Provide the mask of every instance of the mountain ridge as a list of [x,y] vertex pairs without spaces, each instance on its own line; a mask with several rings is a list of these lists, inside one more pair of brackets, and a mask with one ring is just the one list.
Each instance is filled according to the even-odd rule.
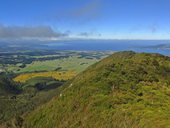
[[26,116],[24,120],[25,120],[23,127],[27,128],[31,127],[39,128],[44,127],[49,128],[62,127],[60,128],[69,127],[97,127],[101,128],[114,127],[112,128],[132,127],[136,128],[141,127],[151,128],[158,127],[166,127],[170,126],[169,120],[170,110],[169,104],[170,102],[170,58],[159,54],[152,54],[129,52],[118,52],[110,56],[91,66],[71,81],[66,84],[60,94],[54,98],[48,103],[40,107],[40,108]]

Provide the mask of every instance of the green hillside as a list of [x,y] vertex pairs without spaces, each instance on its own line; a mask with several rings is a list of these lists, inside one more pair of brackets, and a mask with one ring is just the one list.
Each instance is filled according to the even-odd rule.
[[21,85],[19,83],[18,85],[11,81],[13,80],[6,76],[10,76],[4,73],[3,73],[1,74],[0,75],[0,128],[1,128],[3,124],[5,128],[14,128],[16,124],[16,127],[20,127],[21,126],[23,121],[22,116],[22,115],[35,109],[36,109],[36,107],[41,105],[47,102],[58,93],[60,92],[60,86],[65,82],[59,81],[57,81],[52,78],[47,78],[41,77],[33,78],[29,80],[25,83]]
[[0,73],[0,96],[2,96],[3,94],[3,96],[7,95],[16,94],[20,92],[19,89],[12,81],[5,73]]
[[89,67],[87,70],[78,75],[75,79],[71,81],[66,84],[64,89],[54,98],[49,102],[26,116],[25,117],[24,122],[25,122],[23,127],[28,128],[100,128],[166,128],[170,127],[170,58],[157,54],[147,54],[143,53],[139,54],[132,52],[118,52]]

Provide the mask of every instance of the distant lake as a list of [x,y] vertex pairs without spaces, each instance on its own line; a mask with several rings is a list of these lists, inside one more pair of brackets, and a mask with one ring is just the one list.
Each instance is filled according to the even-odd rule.
[[154,40],[156,41],[152,40],[69,40],[65,41],[63,41],[49,42],[44,44],[48,47],[47,48],[59,50],[69,50],[86,51],[127,51],[132,50],[138,52],[139,52],[158,53],[170,56],[170,50],[154,49],[148,48],[144,48],[144,47],[161,44],[166,44],[170,43],[170,41],[166,40]]

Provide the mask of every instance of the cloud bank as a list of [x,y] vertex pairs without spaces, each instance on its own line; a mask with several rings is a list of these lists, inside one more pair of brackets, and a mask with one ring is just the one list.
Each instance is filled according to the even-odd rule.
[[33,39],[38,38],[36,39],[41,38],[59,38],[68,36],[68,35],[67,31],[66,33],[56,32],[49,26],[37,26],[33,27],[27,26],[8,26],[0,25],[0,39],[23,39],[25,38],[30,39],[35,38]]

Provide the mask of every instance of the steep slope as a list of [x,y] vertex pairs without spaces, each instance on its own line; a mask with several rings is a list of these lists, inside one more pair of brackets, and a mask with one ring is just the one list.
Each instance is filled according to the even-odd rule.
[[15,84],[9,79],[5,73],[0,73],[0,96],[3,95],[7,95],[19,93],[19,90]]
[[25,83],[24,84],[14,83],[11,79],[10,75],[6,73],[1,73],[0,76],[0,128],[3,126],[1,125],[6,125],[3,127],[10,127],[14,128],[14,125],[21,126],[23,121],[22,116],[19,115],[22,115],[33,110],[37,107],[47,102],[52,99],[52,97],[56,96],[57,93],[59,93],[60,89],[59,89],[61,85],[63,85],[64,82],[60,81],[57,81],[51,78],[47,78],[41,77],[33,78],[29,80]]
[[95,64],[79,75],[73,80],[68,83],[67,84],[60,95],[52,99],[49,103],[44,105],[35,111],[25,117],[25,122],[24,127],[29,128],[67,128],[71,127],[78,128],[76,127],[93,128],[162,128],[168,128],[170,124],[170,58],[157,54],[147,54],[143,53],[139,54],[132,52],[119,52],[114,54],[109,57],[104,59],[100,62]]

